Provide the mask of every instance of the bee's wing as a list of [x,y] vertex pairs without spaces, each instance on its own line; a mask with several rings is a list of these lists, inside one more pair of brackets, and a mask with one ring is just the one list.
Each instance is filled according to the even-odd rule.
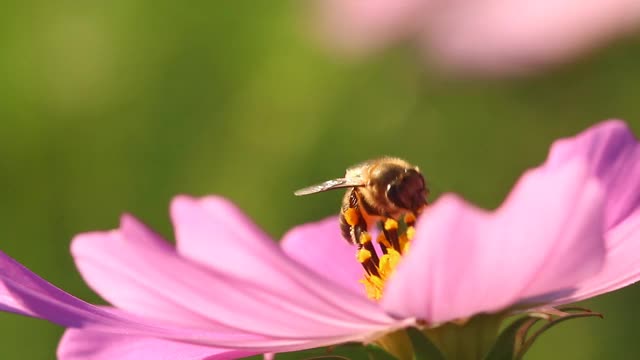
[[324,182],[300,189],[294,192],[295,196],[300,196],[312,194],[340,188],[346,188],[351,187],[364,186],[362,179],[358,178],[338,178],[330,180]]

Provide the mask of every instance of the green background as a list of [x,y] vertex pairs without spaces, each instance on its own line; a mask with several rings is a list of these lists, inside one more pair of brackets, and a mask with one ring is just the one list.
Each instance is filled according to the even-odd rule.
[[[234,201],[277,240],[290,227],[335,213],[342,195],[337,192],[302,198],[292,196],[293,189],[342,174],[347,165],[385,154],[401,156],[422,167],[436,195],[451,190],[488,209],[497,206],[522,171],[542,161],[552,140],[575,133],[605,118],[622,117],[640,134],[640,109],[638,105],[640,41],[627,38],[574,63],[532,78],[510,80],[452,79],[438,75],[437,70],[423,66],[409,49],[397,47],[360,61],[341,61],[311,38],[307,21],[295,2],[252,1],[192,3],[188,6],[149,0],[133,2],[123,0],[107,2],[20,2],[5,4],[0,20],[0,248],[58,286],[88,301],[101,302],[79,277],[68,251],[69,239],[78,232],[116,227],[120,212],[130,211],[171,239],[167,207],[174,194],[222,194]],[[589,301],[586,305],[605,314],[605,320],[588,319],[563,324],[536,345],[527,359],[624,359],[640,357],[636,328],[640,320],[640,287],[632,287]],[[52,359],[62,329],[43,321],[0,313],[0,359]]]

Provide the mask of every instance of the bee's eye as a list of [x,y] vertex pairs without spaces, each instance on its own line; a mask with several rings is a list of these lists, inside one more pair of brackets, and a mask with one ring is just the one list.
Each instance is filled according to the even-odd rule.
[[387,188],[386,195],[386,196],[389,201],[395,205],[399,206],[404,207],[402,206],[401,205],[401,201],[398,195],[398,185],[396,184],[389,184]]
[[388,186],[386,193],[387,198],[395,205],[401,208],[415,211],[423,206],[426,201],[426,193],[425,184],[422,176],[414,170],[410,170],[407,174]]

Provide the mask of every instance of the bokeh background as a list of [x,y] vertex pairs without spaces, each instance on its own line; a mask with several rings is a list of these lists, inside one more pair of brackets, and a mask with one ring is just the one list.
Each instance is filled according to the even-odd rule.
[[[486,208],[496,207],[522,171],[541,162],[554,138],[571,135],[598,121],[613,117],[625,118],[640,135],[639,76],[640,40],[631,38],[613,43],[588,57],[537,76],[510,80],[454,79],[423,65],[409,48],[399,46],[359,61],[343,61],[318,45],[295,1],[205,2],[199,6],[149,0],[115,2],[9,2],[0,13],[0,248],[56,285],[85,300],[102,303],[77,274],[68,247],[74,233],[116,227],[120,213],[130,211],[171,239],[173,234],[167,213],[168,203],[174,194],[221,194],[233,200],[276,240],[290,227],[335,213],[342,195],[337,192],[302,198],[293,197],[292,190],[339,175],[352,163],[386,154],[401,156],[422,167],[436,196],[451,190]],[[589,319],[565,323],[541,339],[526,359],[631,359],[640,357],[637,326],[640,321],[640,284],[590,301],[584,305],[605,313],[605,320]],[[0,313],[0,359],[52,359],[63,329],[43,321]]]

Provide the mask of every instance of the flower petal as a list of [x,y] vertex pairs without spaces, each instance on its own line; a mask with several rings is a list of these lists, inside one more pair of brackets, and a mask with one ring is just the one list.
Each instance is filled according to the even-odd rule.
[[363,292],[363,286],[358,282],[363,276],[363,268],[355,259],[355,248],[344,239],[340,233],[338,219],[335,215],[326,219],[313,223],[305,224],[294,228],[285,234],[280,243],[282,248],[286,254],[319,275],[336,282],[355,292]]
[[[161,295],[167,292],[179,290],[173,288],[174,284],[155,270],[163,267],[160,257],[170,258],[174,253],[170,245],[154,234],[132,217],[125,215],[121,221],[121,231],[96,232],[80,234],[73,239],[71,251],[79,271],[89,286],[106,300],[120,308],[140,315],[184,325],[206,328],[210,325],[210,320],[179,302]],[[171,269],[174,282],[178,282],[177,278],[191,279],[194,275],[183,269],[177,267]],[[184,301],[189,301],[191,293],[197,289],[190,292],[182,291]],[[126,233],[137,241],[128,241],[122,233]]]
[[68,329],[63,336],[58,346],[57,355],[59,360],[110,360],[114,359],[125,360],[149,360],[170,359],[193,360],[213,360],[236,359],[257,354],[255,352],[221,349],[205,346],[154,338],[72,329]]
[[[279,247],[269,240],[260,240],[251,247],[251,240],[244,237],[234,238],[218,228],[219,217],[213,216],[200,204],[208,202],[184,198],[181,209],[173,208],[178,239],[194,236],[203,241],[231,241],[227,247],[218,247],[211,257],[220,259],[220,252],[239,261],[228,264],[221,260],[221,267],[205,266],[180,256],[168,245],[139,222],[130,216],[123,217],[120,229],[109,232],[82,234],[74,239],[72,251],[80,272],[91,287],[116,306],[130,312],[184,326],[207,329],[232,339],[228,342],[210,342],[221,347],[241,345],[232,336],[238,334],[251,334],[253,340],[250,344],[290,346],[314,340],[325,343],[333,339],[364,337],[397,322],[387,316],[377,307],[377,313],[360,315],[358,305],[373,306],[365,299],[352,295],[335,285],[324,283],[324,289],[332,292],[337,300],[344,301],[342,309],[337,308],[314,292],[317,283],[323,283],[319,278],[284,256]],[[278,254],[283,259],[269,267],[261,261]],[[236,269],[252,269],[256,263],[259,269],[252,278]],[[288,273],[277,273],[282,270],[283,263],[299,276],[292,279]],[[239,230],[232,227],[236,222],[230,221],[228,226],[237,234],[246,231],[242,223]],[[240,253],[246,249],[262,250],[249,256]],[[285,290],[278,289],[272,282],[283,280],[289,283],[281,284]],[[277,254],[265,252],[260,246],[273,249]],[[238,246],[239,253],[233,254],[234,245]],[[230,216],[228,211],[219,216]],[[216,200],[208,205],[222,203]]]
[[421,318],[434,324],[488,312],[496,312],[522,302],[543,301],[549,296],[557,296],[558,292],[570,291],[575,284],[594,274],[601,269],[604,258],[603,221],[603,193],[597,181],[589,178],[586,164],[580,161],[573,161],[555,169],[539,168],[526,173],[500,208],[493,212],[487,212],[473,207],[453,195],[445,195],[421,216],[410,252],[402,262],[388,284],[382,301],[383,307],[392,313]]
[[216,332],[214,323],[206,329],[178,327],[170,324],[142,318],[136,315],[113,309],[94,306],[76,298],[53,286],[4,254],[0,252],[0,310],[9,311],[23,315],[41,318],[66,327],[79,328],[88,331],[102,332],[117,335],[136,336],[165,339],[210,346],[231,346],[235,348],[255,351],[260,353],[270,351],[290,351],[364,339],[368,332],[354,332],[313,339],[279,339],[239,332]]
[[334,322],[347,322],[354,326],[360,327],[364,324],[388,324],[394,321],[377,306],[365,297],[362,291],[349,291],[338,283],[319,276],[286,255],[276,243],[264,236],[254,236],[253,225],[247,226],[250,222],[243,213],[227,200],[219,197],[208,197],[197,199],[181,196],[174,199],[171,208],[178,246],[184,250],[182,243],[201,244],[199,248],[203,251],[209,248],[206,266],[211,269],[249,282],[262,284],[284,301],[297,304],[329,318]]
[[561,62],[585,52],[621,34],[637,28],[640,20],[640,2],[633,0],[584,0],[580,1],[552,0],[483,0],[475,1],[442,1],[438,13],[425,23],[424,46],[444,65],[461,70],[500,74],[512,74],[527,73],[547,65]]
[[[254,261],[253,256],[258,253],[264,248],[276,248],[271,238],[265,233],[235,205],[225,198],[214,196],[210,196],[199,202],[186,196],[178,196],[172,201],[171,212],[176,232],[176,246],[178,253],[185,257],[211,267],[216,268],[221,267],[220,263],[237,265],[236,261],[250,263]],[[240,247],[241,249],[236,256],[245,256],[241,259],[226,259],[226,247]],[[200,230],[198,222],[202,217],[206,217],[206,232],[195,233]],[[193,214],[195,218],[189,222],[189,216]]]
[[[391,331],[408,323],[388,317],[381,310],[362,298],[337,292],[336,297],[347,302],[344,306],[353,305],[353,319],[346,319],[343,312],[337,311],[335,317],[317,312],[303,304],[292,302],[296,297],[279,296],[266,290],[259,284],[246,285],[245,280],[217,273],[179,256],[174,249],[132,217],[124,216],[120,230],[82,234],[74,239],[72,250],[82,273],[99,292],[106,290],[107,296],[129,307],[141,310],[137,314],[100,308],[78,299],[51,285],[14,260],[0,252],[0,311],[9,311],[24,315],[42,318],[66,327],[74,327],[89,331],[172,340],[221,348],[234,348],[260,352],[274,352],[291,351],[352,341],[363,341],[379,332]],[[283,255],[312,283],[318,279],[305,268]],[[208,323],[196,323],[199,315],[211,319]],[[376,309],[378,313],[367,313],[367,305]],[[318,280],[327,290],[332,284]],[[146,310],[140,304],[148,305],[153,311]],[[359,316],[359,310],[364,310],[364,316]],[[364,307],[357,308],[362,300]],[[274,247],[282,254],[279,247]]]
[[473,0],[319,0],[312,10],[319,14],[321,28],[331,44],[336,45],[343,50],[360,53],[409,38],[417,42],[427,57],[436,61],[442,66],[459,72],[478,73],[489,75],[520,75],[535,72],[545,67],[567,61],[619,36],[638,30],[640,23],[640,2],[633,0],[584,0],[580,1],[560,0]]
[[559,140],[554,143],[545,166],[560,166],[565,162],[574,159],[582,159],[588,163],[590,175],[601,181],[606,192],[605,203],[605,229],[612,229],[640,207],[640,144],[626,124],[619,120],[609,120],[592,127],[575,137]]
[[640,239],[640,210],[637,210],[634,214],[628,217],[624,222],[607,232],[606,237],[607,255],[604,267],[598,274],[578,284],[575,292],[554,300],[555,305],[565,304],[583,300],[592,297],[619,289],[636,282],[640,280]]
[[112,314],[76,298],[47,282],[16,261],[0,251],[0,310],[33,317],[42,318],[66,327],[100,328],[114,325],[124,328],[128,324],[135,328],[135,323]]
[[610,120],[597,125],[572,138],[557,141],[553,146],[546,166],[556,166],[572,159],[583,158],[589,162],[591,175],[601,181],[606,192],[605,203],[606,251],[607,255],[605,266],[601,272],[580,284],[576,292],[555,300],[556,305],[581,300],[620,288],[640,280],[640,261],[637,255],[640,251],[640,145],[624,122],[617,120]]
[[[230,334],[225,336],[206,330],[180,328],[142,318],[138,316],[124,312],[92,305],[74,297],[50,284],[5,254],[0,252],[0,310],[44,319],[62,326],[116,334],[148,336],[200,343],[211,341],[243,342],[247,340],[265,340],[244,334]],[[299,346],[300,342],[290,342],[282,345],[295,345]]]

